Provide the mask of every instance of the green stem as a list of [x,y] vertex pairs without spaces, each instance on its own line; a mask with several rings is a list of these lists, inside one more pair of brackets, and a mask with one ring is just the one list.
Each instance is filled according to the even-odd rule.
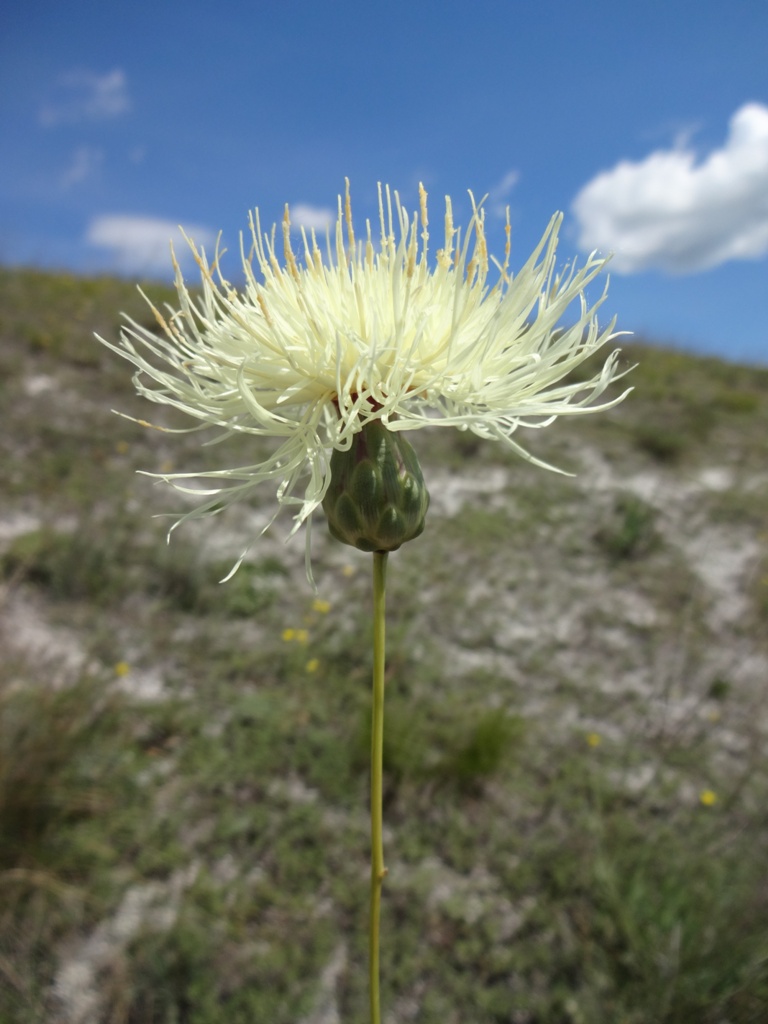
[[376,551],[373,555],[373,684],[371,746],[371,872],[370,895],[369,970],[370,1013],[372,1024],[380,1024],[379,945],[381,893],[383,881],[387,871],[384,865],[382,827],[382,797],[385,667],[385,602],[387,551]]

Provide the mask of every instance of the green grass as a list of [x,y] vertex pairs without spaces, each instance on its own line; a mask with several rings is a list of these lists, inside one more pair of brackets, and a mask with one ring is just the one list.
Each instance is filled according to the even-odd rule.
[[648,554],[660,540],[655,529],[655,513],[652,507],[640,498],[630,493],[617,495],[608,523],[596,533],[596,539],[611,560],[620,561],[640,558]]
[[[430,1024],[761,1024],[768,1016],[767,790],[761,762],[766,736],[762,666],[768,656],[768,536],[764,447],[768,424],[768,373],[633,342],[626,355],[636,392],[618,409],[521,435],[537,456],[578,474],[574,479],[549,474],[469,435],[438,429],[414,437],[435,502],[424,535],[391,558],[385,756],[385,857],[382,950],[383,1001],[392,1021]],[[170,520],[153,516],[189,507],[135,471],[253,463],[265,445],[248,439],[201,449],[199,436],[152,432],[110,413],[151,414],[132,393],[129,367],[90,339],[93,330],[114,337],[120,308],[150,323],[131,283],[6,269],[0,272],[0,455],[8,475],[0,518],[0,616],[6,621],[0,677],[0,1023],[31,1024],[67,1017],[62,982],[71,963],[89,964],[100,1024],[294,1024],[315,1020],[326,1000],[345,1022],[366,1019],[370,636],[368,558],[332,543],[318,520],[313,550],[320,606],[304,578],[302,541],[256,536],[273,505],[268,487],[250,508],[166,535]],[[455,512],[440,513],[439,486],[460,477],[468,483]],[[253,550],[230,583],[218,584],[249,541]],[[143,898],[145,911],[132,919],[125,909]],[[107,935],[98,958],[92,938]],[[727,484],[706,484],[715,469]]]

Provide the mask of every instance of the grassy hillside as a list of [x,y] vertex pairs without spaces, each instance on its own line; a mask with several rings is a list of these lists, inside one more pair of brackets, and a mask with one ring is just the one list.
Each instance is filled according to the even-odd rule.
[[[599,416],[563,421],[522,440],[575,477],[548,474],[472,437],[438,428],[414,437],[432,496],[426,533],[390,558],[382,999],[391,1024],[760,1024],[768,1018],[768,783],[765,770],[768,733],[768,371],[697,358],[635,342],[624,347],[635,391],[619,408]],[[305,582],[302,538],[285,545],[285,520],[257,539],[274,506],[271,492],[209,524],[192,523],[164,542],[169,520],[152,517],[185,509],[183,497],[135,472],[258,462],[258,442],[244,439],[204,449],[197,434],[160,434],[113,415],[112,408],[173,426],[168,413],[133,396],[129,366],[93,340],[93,331],[116,338],[120,309],[152,322],[132,284],[4,269],[0,273],[0,580],[0,1021],[4,1024],[330,1024],[365,1020],[370,559],[332,541],[318,516],[313,543],[317,598]],[[217,583],[251,539],[250,557],[230,583]],[[149,286],[158,304],[172,296]]]

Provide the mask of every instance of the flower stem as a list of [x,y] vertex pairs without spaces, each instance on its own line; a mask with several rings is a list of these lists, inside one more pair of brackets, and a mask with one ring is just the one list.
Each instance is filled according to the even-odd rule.
[[379,945],[381,893],[383,881],[387,871],[384,865],[382,829],[382,797],[385,666],[385,600],[387,551],[376,551],[373,555],[373,685],[371,747],[371,796],[370,803],[371,825],[371,865],[369,955],[369,983],[371,1024],[380,1024]]

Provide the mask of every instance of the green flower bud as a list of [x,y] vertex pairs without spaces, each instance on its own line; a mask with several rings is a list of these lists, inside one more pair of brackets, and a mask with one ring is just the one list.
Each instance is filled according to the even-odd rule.
[[402,434],[389,431],[380,420],[368,421],[353,438],[350,448],[345,451],[334,450],[331,459],[331,480],[322,504],[332,535],[338,540],[364,551],[392,551],[423,533],[429,501],[429,496],[415,451]]

